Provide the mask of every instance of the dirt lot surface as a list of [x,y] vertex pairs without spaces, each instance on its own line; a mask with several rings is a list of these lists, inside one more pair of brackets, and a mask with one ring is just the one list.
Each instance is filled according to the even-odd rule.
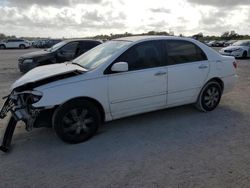
[[[86,143],[75,145],[65,144],[54,135],[52,129],[45,128],[37,129],[29,133],[25,131],[21,123],[15,131],[12,151],[8,154],[0,154],[0,187],[56,187],[73,187],[96,188],[129,187],[186,188],[239,188],[250,187],[250,59],[246,60],[238,60],[238,67],[239,81],[233,92],[223,96],[220,106],[215,111],[208,113],[199,112],[191,106],[186,106],[164,110],[123,119],[108,123],[101,127],[99,134]],[[8,94],[10,84],[21,75],[17,69],[17,59],[20,55],[35,50],[31,49],[28,50],[0,50],[0,97]],[[1,120],[0,125],[6,124],[6,120]],[[3,128],[0,129],[3,133]]]

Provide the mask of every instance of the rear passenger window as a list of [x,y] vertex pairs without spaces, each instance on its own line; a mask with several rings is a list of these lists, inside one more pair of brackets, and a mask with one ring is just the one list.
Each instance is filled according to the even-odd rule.
[[162,59],[161,52],[161,42],[159,41],[151,41],[149,42],[144,42],[134,46],[129,49],[118,58],[115,62],[127,62],[129,66],[129,71],[136,70],[151,68],[162,66],[164,66]]
[[168,65],[172,65],[186,63],[201,61],[207,60],[207,56],[205,54],[199,47],[192,43],[187,41],[175,40],[170,40],[165,42],[166,46],[167,54]]

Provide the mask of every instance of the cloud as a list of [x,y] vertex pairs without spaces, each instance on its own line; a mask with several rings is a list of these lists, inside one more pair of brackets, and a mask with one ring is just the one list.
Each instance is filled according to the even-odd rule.
[[49,7],[47,6],[56,7],[63,7],[72,6],[80,4],[98,4],[102,3],[102,0],[3,0],[3,5],[10,7],[30,7],[34,5],[40,6],[44,6]]
[[242,5],[248,5],[250,4],[250,0],[189,0],[187,1],[194,4],[203,5],[208,5],[218,7],[230,7]]
[[154,13],[171,13],[171,10],[170,9],[162,8],[151,8],[150,11]]
[[[3,30],[10,31],[15,31],[21,33],[27,32],[26,36],[32,36],[40,34],[42,32],[45,36],[49,34],[45,32],[45,28],[46,29],[60,37],[59,33],[68,33],[65,35],[69,35],[69,33],[82,33],[82,35],[88,33],[94,33],[99,31],[124,29],[126,26],[126,21],[125,23],[126,16],[123,12],[119,12],[105,11],[101,12],[96,9],[91,10],[87,8],[82,7],[78,7],[78,9],[65,7],[59,9],[55,8],[50,8],[34,6],[28,10],[24,11],[22,9],[15,7],[0,7],[0,23],[1,27],[0,32],[3,32]],[[6,29],[4,28],[16,28],[14,29]],[[41,32],[32,32],[36,30]],[[12,34],[17,35],[16,32]],[[87,34],[92,35],[94,34]]]
[[152,30],[169,32],[171,30],[177,34],[180,33],[187,35],[191,35],[195,33],[202,32],[205,34],[214,34],[218,35],[227,30],[234,30],[239,33],[244,34],[248,34],[250,25],[250,6],[237,6],[240,5],[250,5],[250,0],[229,1],[201,0],[177,0],[173,1],[157,0],[148,0],[142,1],[126,0],[30,0],[0,0],[0,33],[4,33],[9,35],[26,36],[49,36],[60,37],[64,36],[73,37],[90,36],[99,34],[122,33],[126,32],[135,33],[144,33]]

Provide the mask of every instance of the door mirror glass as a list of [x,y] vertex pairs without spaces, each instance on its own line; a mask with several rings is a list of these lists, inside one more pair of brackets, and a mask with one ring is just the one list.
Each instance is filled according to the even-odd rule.
[[127,72],[128,70],[128,63],[126,62],[118,62],[114,64],[113,64],[111,68],[112,71],[115,72]]

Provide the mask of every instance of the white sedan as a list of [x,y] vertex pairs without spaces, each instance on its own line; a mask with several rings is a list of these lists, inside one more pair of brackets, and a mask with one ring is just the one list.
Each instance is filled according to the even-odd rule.
[[219,51],[222,55],[233,56],[239,58],[243,58],[250,57],[250,40],[242,40],[240,41],[239,41],[230,46],[226,47],[227,48],[223,48]]
[[214,110],[219,104],[222,94],[230,91],[233,87],[237,78],[235,58],[222,56],[212,49],[193,39],[174,37],[152,36],[138,36],[113,40],[100,45],[81,56],[71,62],[38,67],[27,73],[12,85],[11,93],[7,98],[5,104],[0,113],[0,118],[4,118],[9,110],[13,114],[6,129],[1,150],[8,151],[12,135],[17,121],[21,120],[26,123],[26,129],[30,131],[33,127],[52,126],[59,137],[64,141],[70,143],[77,143],[85,141],[93,136],[97,131],[101,123],[133,115],[185,104],[194,104],[200,110],[205,112]]

